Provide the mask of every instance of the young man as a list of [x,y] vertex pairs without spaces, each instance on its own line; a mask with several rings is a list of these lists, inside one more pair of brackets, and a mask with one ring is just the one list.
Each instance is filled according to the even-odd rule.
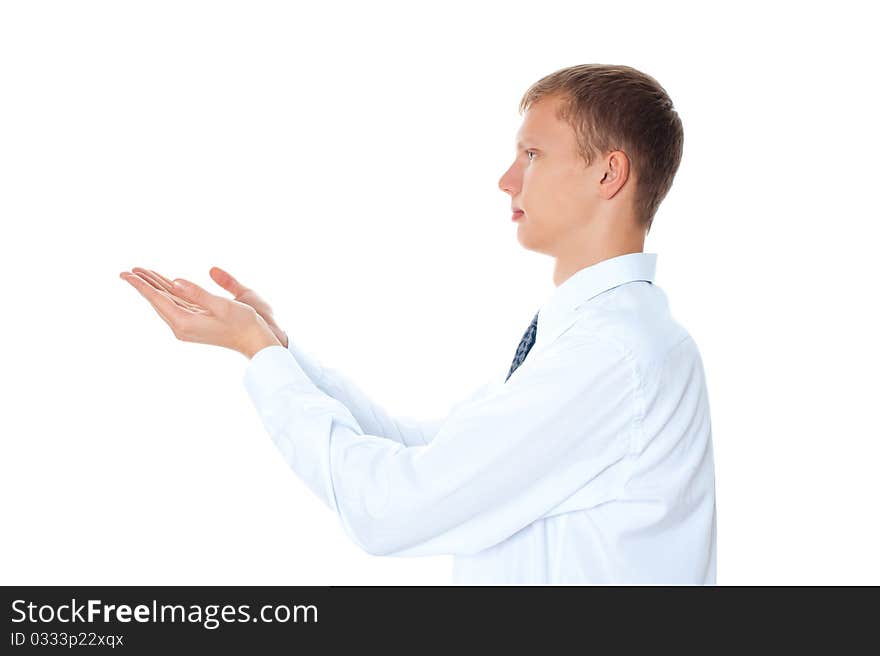
[[453,407],[445,419],[428,423],[390,415],[336,369],[327,368],[286,338],[263,300],[219,268],[210,270],[214,280],[235,296],[235,301],[215,296],[189,282],[178,292],[167,279],[143,268],[122,274],[147,297],[179,338],[234,348],[250,359],[243,382],[265,426],[293,470],[339,518],[347,535],[369,553],[392,556],[454,555],[454,583],[716,583],[716,525],[713,453],[708,398],[701,358],[693,338],[671,317],[665,294],[654,282],[656,255],[642,252],[656,209],[670,188],[682,155],[683,127],[665,91],[653,78],[627,66],[581,65],[560,70],[536,82],[523,96],[515,159],[498,184],[510,197],[519,241],[525,248],[555,257],[554,289],[529,325],[508,371]]

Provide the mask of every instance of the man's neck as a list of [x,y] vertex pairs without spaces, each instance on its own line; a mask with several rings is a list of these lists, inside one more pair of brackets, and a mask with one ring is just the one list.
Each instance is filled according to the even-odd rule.
[[625,254],[643,252],[644,248],[644,232],[640,235],[633,235],[612,244],[605,243],[594,246],[589,245],[576,251],[557,256],[553,275],[554,285],[558,287],[576,272],[602,261]]

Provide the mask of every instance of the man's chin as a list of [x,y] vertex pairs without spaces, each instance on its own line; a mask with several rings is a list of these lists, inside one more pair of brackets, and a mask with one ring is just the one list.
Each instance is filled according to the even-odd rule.
[[524,249],[541,253],[548,254],[549,247],[545,244],[535,239],[533,235],[529,234],[531,231],[522,225],[519,225],[517,231],[517,239],[519,243]]

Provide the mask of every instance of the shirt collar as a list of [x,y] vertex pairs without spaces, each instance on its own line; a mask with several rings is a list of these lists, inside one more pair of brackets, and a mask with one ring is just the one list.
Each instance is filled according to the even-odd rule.
[[551,342],[573,323],[576,310],[593,298],[610,289],[625,283],[635,281],[647,281],[653,283],[655,276],[657,253],[636,252],[613,257],[593,264],[577,271],[553,290],[539,310],[536,338],[533,349]]

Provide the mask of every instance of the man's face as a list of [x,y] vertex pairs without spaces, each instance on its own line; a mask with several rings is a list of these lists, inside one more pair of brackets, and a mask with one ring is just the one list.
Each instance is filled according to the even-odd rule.
[[564,251],[566,241],[584,234],[598,204],[598,184],[602,177],[603,161],[599,157],[589,168],[578,153],[575,132],[566,122],[558,120],[555,115],[559,100],[554,97],[546,97],[534,103],[527,111],[516,137],[516,155],[513,163],[499,180],[499,188],[511,196],[511,205],[524,211],[516,221],[518,225],[517,236],[523,247],[557,257]]

